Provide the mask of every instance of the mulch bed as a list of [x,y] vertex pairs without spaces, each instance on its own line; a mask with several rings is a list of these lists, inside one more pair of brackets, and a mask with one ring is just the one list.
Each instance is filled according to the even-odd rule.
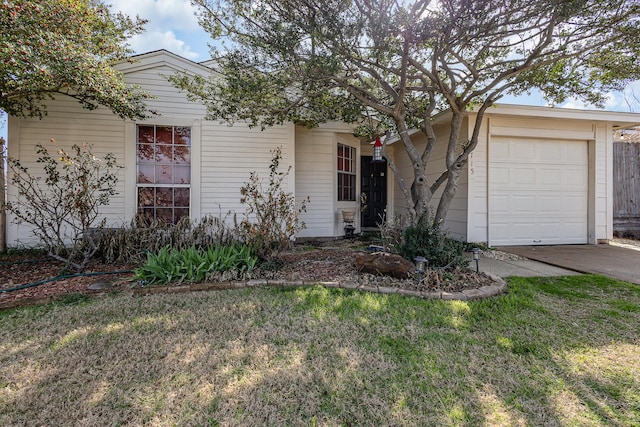
[[[249,278],[287,281],[350,282],[369,287],[388,287],[419,291],[434,291],[457,292],[467,289],[474,289],[495,284],[494,279],[482,273],[478,274],[470,270],[461,270],[454,272],[431,270],[425,274],[425,278],[420,284],[414,279],[399,280],[386,276],[364,274],[356,271],[354,265],[355,256],[365,245],[360,242],[338,240],[313,246],[297,246],[292,250],[282,254],[276,266],[265,266],[253,272]],[[73,275],[74,271],[65,273],[62,263],[50,260],[44,255],[34,256],[16,256],[4,259],[0,265],[0,308],[11,307],[51,301],[69,294],[92,294],[104,292],[100,290],[89,290],[89,286],[97,281],[111,280],[114,284],[110,287],[110,291],[125,290],[138,285],[131,280],[133,274],[101,275],[95,273],[112,272],[133,269],[133,265],[91,263],[86,272],[90,275],[79,277],[68,277],[27,288],[10,292],[1,292],[4,290],[53,278],[62,275]]]
[[[13,307],[21,305],[28,305],[34,302],[47,302],[71,294],[90,294],[100,292],[87,289],[90,285],[101,278],[116,277],[124,280],[131,277],[131,273],[113,275],[109,274],[103,275],[97,273],[107,273],[126,270],[131,270],[134,266],[123,264],[105,264],[92,261],[86,271],[87,275],[74,277],[76,271],[65,271],[63,262],[53,260],[45,255],[21,255],[4,258],[0,263],[0,307]],[[24,286],[55,278],[61,276],[70,276],[47,282],[37,286],[33,286],[9,292],[2,291]]]

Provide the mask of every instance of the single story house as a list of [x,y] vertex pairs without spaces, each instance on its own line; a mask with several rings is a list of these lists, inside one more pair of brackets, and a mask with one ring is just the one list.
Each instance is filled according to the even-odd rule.
[[[353,136],[351,127],[341,123],[324,124],[314,130],[289,124],[261,131],[243,125],[204,121],[205,107],[187,100],[186,95],[171,85],[165,77],[179,71],[204,74],[211,73],[207,63],[196,63],[163,50],[136,56],[136,62],[118,65],[128,83],[138,84],[155,96],[147,105],[159,114],[142,121],[121,120],[104,107],[88,112],[71,99],[60,98],[49,104],[48,115],[44,119],[8,117],[8,154],[32,170],[37,167],[34,146],[54,138],[62,147],[85,142],[93,145],[96,155],[112,152],[123,166],[115,198],[102,211],[111,226],[130,222],[137,212],[172,221],[187,214],[194,219],[233,211],[242,213],[239,189],[253,171],[266,178],[272,150],[281,146],[284,168],[291,167],[287,185],[298,200],[310,197],[307,212],[301,216],[306,225],[299,238],[334,238],[344,235],[343,209],[361,212],[360,195],[365,192],[367,207],[355,219],[356,232],[376,225],[385,211],[388,218],[403,210],[405,201],[389,168],[383,163],[371,163],[372,145]],[[452,235],[464,240],[498,245],[592,243],[612,238],[612,141],[615,130],[640,124],[639,114],[502,105],[488,110],[484,119],[479,145],[469,159],[445,225]],[[7,220],[7,240],[9,247],[35,243],[27,225],[15,224],[9,214]],[[412,179],[411,166],[400,144],[392,144],[387,148],[409,185]],[[442,171],[443,151],[432,156],[437,165],[428,167],[432,179]],[[435,121],[437,132],[446,136],[448,115],[443,112]],[[476,118],[472,113],[466,118],[462,138],[471,131]],[[16,189],[8,185],[8,200],[17,198]],[[417,145],[425,144],[419,133],[415,135]]]

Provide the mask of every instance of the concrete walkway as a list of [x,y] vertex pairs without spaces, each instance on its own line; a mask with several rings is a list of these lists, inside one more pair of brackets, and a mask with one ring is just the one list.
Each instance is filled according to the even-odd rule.
[[569,245],[547,246],[523,246],[503,247],[499,248],[501,251],[516,254],[529,259],[576,272],[600,274],[605,276],[640,285],[640,250],[605,244],[597,245]]
[[[490,258],[481,255],[478,265],[480,272],[490,273],[498,276],[504,278],[512,276],[527,277],[550,277],[557,276],[580,275],[581,273],[574,271],[561,268],[544,263],[532,260],[505,260]],[[474,269],[477,267],[472,259],[469,268]]]

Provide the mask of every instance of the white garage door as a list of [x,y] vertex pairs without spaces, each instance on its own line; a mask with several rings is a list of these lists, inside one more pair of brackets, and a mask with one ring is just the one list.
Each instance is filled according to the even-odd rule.
[[493,137],[489,147],[489,244],[494,246],[505,245],[528,245],[573,244],[587,243],[588,223],[588,141],[564,141],[499,137]]

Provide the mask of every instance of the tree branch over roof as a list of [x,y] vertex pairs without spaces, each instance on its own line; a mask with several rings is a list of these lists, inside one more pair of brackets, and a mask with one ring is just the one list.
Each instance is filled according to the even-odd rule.
[[[214,52],[227,79],[201,79],[174,75],[174,83],[208,106],[208,117],[231,121],[242,120],[261,127],[291,121],[311,126],[330,120],[340,120],[359,125],[358,135],[370,137],[392,133],[399,138],[413,166],[414,178],[407,206],[418,214],[424,213],[435,190],[446,184],[441,204],[450,200],[461,170],[477,143],[478,136],[475,127],[469,141],[458,141],[464,116],[472,111],[480,122],[485,111],[505,94],[517,95],[539,89],[550,102],[561,102],[570,96],[592,103],[602,102],[607,91],[620,88],[627,81],[640,78],[640,3],[626,0],[427,0],[415,1],[385,0],[264,0],[259,2],[240,0],[192,0],[201,9],[200,20],[215,39],[228,43]],[[428,183],[426,169],[434,148],[442,143],[446,148],[446,163],[434,182]],[[454,117],[446,139],[434,130],[431,122],[436,114],[449,109]],[[418,149],[410,132],[411,128],[419,130],[426,139],[426,144]],[[437,210],[446,214],[447,205]]]
[[147,116],[144,100],[150,96],[137,88],[125,84],[123,76],[112,67],[119,62],[127,60],[132,51],[125,44],[127,38],[142,31],[145,21],[138,18],[132,19],[124,15],[111,13],[108,7],[99,0],[62,1],[54,0],[23,0],[19,1],[6,1],[0,4],[0,108],[11,115],[41,117],[46,114],[46,101],[52,99],[57,95],[66,95],[75,99],[85,108],[94,109],[103,104],[122,118],[141,118]]

